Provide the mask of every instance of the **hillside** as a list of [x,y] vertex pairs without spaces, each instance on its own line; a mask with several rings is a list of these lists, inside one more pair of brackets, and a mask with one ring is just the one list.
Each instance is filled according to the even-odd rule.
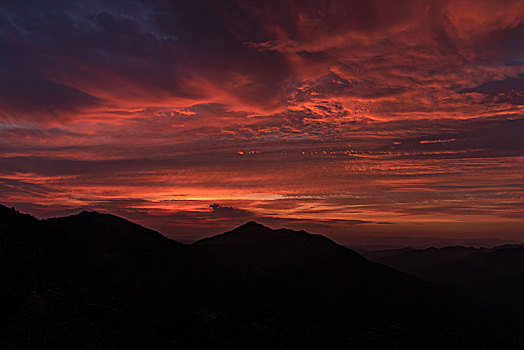
[[112,215],[86,212],[63,218],[40,220],[0,206],[0,251],[3,282],[0,296],[4,312],[1,319],[0,344],[2,349],[34,348],[226,348],[356,348],[360,349],[459,348],[512,348],[521,344],[512,329],[497,326],[489,320],[489,316],[425,281],[373,262],[323,236],[283,229],[274,230],[252,222],[228,232],[186,246],[168,239],[158,233]]

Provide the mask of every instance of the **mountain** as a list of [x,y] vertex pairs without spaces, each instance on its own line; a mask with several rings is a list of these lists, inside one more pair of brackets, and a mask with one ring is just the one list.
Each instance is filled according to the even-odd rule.
[[[105,288],[117,287],[124,282],[119,279],[126,279],[126,283],[145,277],[155,280],[151,276],[170,272],[177,263],[177,259],[181,253],[182,245],[154,231],[112,215],[84,211],[79,214],[67,217],[49,219],[42,222],[46,232],[43,244],[46,250],[48,258],[58,265],[52,267],[51,274],[60,271],[64,274],[74,276],[80,270],[86,277],[89,273]],[[64,266],[63,261],[69,262]]]
[[[143,277],[161,273],[169,265],[173,264],[180,252],[181,244],[170,240],[158,233],[115,216],[93,212],[83,212],[69,217],[40,220],[2,207],[1,220],[3,238],[8,237],[10,241],[3,244],[2,253],[13,254],[12,246],[16,244],[17,254],[9,266],[16,265],[16,259],[23,259],[27,256],[31,256],[37,280],[40,275],[44,276],[41,283],[47,283],[46,278],[69,283],[86,280],[95,281],[97,285],[104,289],[118,288],[126,283],[136,282]],[[24,240],[19,240],[20,235]]]
[[371,260],[376,261],[426,280],[448,287],[461,293],[477,304],[502,314],[524,318],[524,301],[522,297],[524,293],[524,245],[504,245],[493,248],[476,248],[459,246],[440,248],[392,250],[369,252],[363,253]]
[[[235,297],[254,301],[269,300],[295,299],[322,295],[323,299],[338,303],[350,300],[356,305],[355,298],[368,298],[377,291],[381,291],[376,297],[400,300],[410,293],[409,289],[423,289],[428,286],[421,281],[380,264],[372,263],[357,253],[337,244],[324,236],[311,234],[304,231],[296,231],[285,229],[274,230],[254,222],[250,222],[231,231],[195,242],[191,248],[193,255],[198,256],[196,266],[203,266],[200,276],[206,275],[217,281],[217,288],[221,289],[224,280],[240,284],[235,287]],[[382,289],[382,285],[390,285],[386,293]],[[272,286],[278,288],[271,290]]]
[[76,348],[127,349],[160,348],[290,349],[327,348],[389,349],[432,348],[517,348],[524,343],[505,323],[497,326],[490,316],[432,284],[380,264],[369,261],[357,253],[322,236],[284,229],[275,230],[250,222],[234,230],[187,245],[168,239],[156,232],[112,215],[88,211],[68,217],[43,220],[0,206],[0,253],[2,284],[0,288],[0,299],[3,312],[0,321],[0,349],[39,348],[67,349]]
[[422,236],[418,237],[408,236],[350,236],[344,239],[343,244],[359,252],[374,251],[390,251],[410,247],[414,249],[439,248],[443,248],[453,246],[482,247],[491,248],[508,244],[522,244],[523,242],[519,240],[514,240],[490,238],[448,238],[428,237]]
[[[156,332],[148,324],[147,315],[152,307],[159,307],[171,298],[181,299],[183,290],[175,279],[164,276],[179,273],[182,245],[165,237],[158,233],[115,216],[93,212],[83,212],[69,217],[40,220],[0,205],[0,253],[2,284],[0,288],[0,300],[3,312],[0,322],[0,348],[77,348],[88,346],[96,348],[147,347]],[[151,336],[143,337],[142,332],[149,332]]]
[[425,276],[426,271],[440,265],[440,264],[449,262],[471,254],[481,249],[476,248],[459,246],[451,246],[453,247],[417,249],[410,248],[392,249],[372,251],[360,251],[364,256],[372,261],[375,261],[416,276]]

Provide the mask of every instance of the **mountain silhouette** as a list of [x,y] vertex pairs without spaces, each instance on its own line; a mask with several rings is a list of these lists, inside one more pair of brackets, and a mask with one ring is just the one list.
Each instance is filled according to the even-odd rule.
[[524,293],[524,245],[517,244],[513,245],[508,244],[492,248],[476,248],[459,246],[440,248],[374,251],[364,253],[368,258],[429,281],[440,284],[464,294],[472,301],[479,305],[505,315],[509,315],[524,319],[524,301],[522,297]]
[[[191,248],[192,253],[197,257],[194,267],[204,267],[198,274],[216,282],[216,289],[238,284],[235,288],[235,298],[248,299],[254,302],[320,297],[332,303],[348,303],[359,304],[359,299],[370,299],[372,294],[376,296],[375,304],[381,299],[390,299],[396,303],[404,299],[414,291],[428,287],[425,283],[406,274],[400,273],[383,265],[370,262],[354,251],[339,245],[324,236],[285,229],[274,230],[254,222],[250,222],[231,231],[195,242]],[[387,291],[383,290],[384,285],[388,285]]]
[[[231,231],[227,232],[197,241],[194,245],[232,245],[245,246],[263,244],[304,244],[315,247],[317,249],[326,245],[332,248],[341,247],[326,237],[321,235],[310,234],[304,231],[296,231],[285,229],[274,230],[253,221],[246,223]],[[360,255],[356,254],[354,255],[360,257]]]
[[416,276],[425,276],[427,270],[445,263],[470,255],[479,250],[479,249],[471,247],[455,246],[451,246],[453,247],[416,249],[411,248],[393,249],[373,251],[361,251],[362,254],[369,259],[392,267],[398,270],[403,271]]
[[115,216],[93,212],[84,212],[67,217],[41,220],[0,205],[0,254],[2,283],[0,297],[3,312],[0,325],[0,349],[36,348],[124,348],[128,349],[159,348],[291,349],[326,348],[391,349],[430,348],[517,348],[523,344],[512,328],[500,322],[444,290],[420,279],[367,259],[323,236],[285,229],[273,230],[252,221],[231,231],[190,244],[181,244],[158,233]]

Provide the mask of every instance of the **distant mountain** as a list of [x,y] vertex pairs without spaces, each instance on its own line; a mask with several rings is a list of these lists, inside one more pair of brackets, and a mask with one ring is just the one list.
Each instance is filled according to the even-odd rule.
[[524,245],[518,244],[516,245],[505,245],[489,249],[457,246],[444,248],[412,249],[373,251],[363,253],[371,260],[376,261],[421,278],[430,281],[446,286],[467,295],[470,299],[483,307],[509,315],[515,315],[524,318],[524,300],[522,296],[524,292]]
[[417,249],[410,248],[392,249],[372,251],[360,251],[364,256],[372,261],[375,261],[416,276],[424,275],[427,270],[435,267],[443,263],[447,263],[481,250],[477,248],[458,246],[452,246],[454,247]]
[[371,349],[512,348],[522,346],[522,339],[503,323],[499,328],[487,315],[428,282],[366,259],[352,250],[345,248],[322,236],[284,229],[274,230],[252,222],[226,233],[186,245],[168,239],[158,233],[112,215],[89,212],[62,218],[43,220],[0,206],[0,300],[3,312],[0,321],[0,349],[38,348],[68,349],[81,348],[113,349],[174,348],[274,349],[343,348]]
[[517,240],[513,240],[490,238],[451,238],[416,236],[351,236],[343,238],[341,243],[359,252],[402,249],[406,247],[410,247],[415,249],[438,248],[443,248],[451,246],[481,247],[490,248],[507,244],[523,244],[524,242]]

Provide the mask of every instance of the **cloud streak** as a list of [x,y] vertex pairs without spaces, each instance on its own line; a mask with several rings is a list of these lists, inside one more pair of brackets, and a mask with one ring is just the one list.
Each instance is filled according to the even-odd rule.
[[[3,204],[16,205],[43,217],[88,208],[114,212],[161,229],[164,233],[189,239],[251,219],[340,235],[346,232],[427,234],[431,233],[514,235],[524,212],[524,102],[524,44],[524,7],[521,1],[431,1],[324,1],[320,2],[264,1],[256,6],[240,1],[213,2],[115,1],[110,4],[92,0],[77,4],[60,1],[3,2],[0,8],[0,192]],[[497,223],[497,232],[487,233],[486,221]]]

